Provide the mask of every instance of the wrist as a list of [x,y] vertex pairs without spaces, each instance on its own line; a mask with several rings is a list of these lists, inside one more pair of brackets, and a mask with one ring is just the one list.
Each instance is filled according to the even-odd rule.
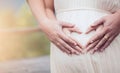
[[39,22],[40,27],[41,26],[50,24],[52,22],[57,22],[57,20],[47,19],[43,19],[43,20]]
[[43,19],[43,20],[39,22],[38,27],[40,27],[40,29],[45,29],[50,28],[48,27],[53,25],[54,27],[54,23],[57,23],[57,20],[47,19]]

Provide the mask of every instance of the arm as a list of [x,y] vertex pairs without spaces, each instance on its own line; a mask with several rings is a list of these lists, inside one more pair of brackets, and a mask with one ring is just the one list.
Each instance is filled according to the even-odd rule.
[[[30,7],[34,15],[41,26],[44,25],[45,22],[50,19],[55,19],[55,16],[53,12],[54,8],[52,4],[54,4],[52,2],[54,1],[52,0],[46,0],[48,1],[44,0],[34,0],[36,1],[31,0],[27,0]],[[47,4],[48,4],[48,5],[47,6]]]
[[[68,54],[77,54],[81,52],[81,48],[75,47],[76,46],[76,42],[66,35],[63,32],[61,27],[62,23],[59,23],[56,19],[54,13],[54,9],[53,0],[28,0],[28,3],[34,15],[39,23],[41,30],[45,33],[52,43],[53,43],[62,50],[62,51],[67,53]],[[73,27],[74,26],[69,24],[69,27]],[[68,25],[68,22],[67,24],[65,23],[63,24]]]
[[51,0],[47,1],[49,0],[44,0],[46,9],[46,13],[49,19],[57,20],[56,19],[55,15],[54,12],[55,14],[54,7],[54,1],[53,0],[49,1]]

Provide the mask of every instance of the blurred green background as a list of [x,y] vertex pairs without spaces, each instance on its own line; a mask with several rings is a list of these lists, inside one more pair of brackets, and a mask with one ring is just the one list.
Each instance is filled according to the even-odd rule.
[[[1,2],[0,4],[3,4],[0,7],[1,7],[0,12],[0,55],[0,61],[4,61],[20,59],[29,58],[44,56],[45,55],[49,55],[49,50],[50,52],[49,46],[50,42],[49,41],[45,35],[45,34],[40,31],[41,30],[35,31],[34,32],[34,28],[38,28],[38,25],[30,10],[29,6],[27,4],[24,0],[9,0],[11,1],[5,0],[1,0]],[[10,5],[7,5],[8,4]],[[28,29],[30,30],[27,30]]]

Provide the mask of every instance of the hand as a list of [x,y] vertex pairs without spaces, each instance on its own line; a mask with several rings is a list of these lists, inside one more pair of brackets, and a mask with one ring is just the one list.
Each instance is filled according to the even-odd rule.
[[61,25],[64,33],[77,43],[77,46],[72,48],[80,49],[79,48],[80,46],[81,50],[80,48],[81,53],[83,53],[82,50],[83,46],[76,40],[71,36],[72,31],[73,32],[77,32],[75,33],[81,34],[82,33],[80,29],[73,24],[65,22],[60,22]]
[[74,40],[70,37],[68,36],[64,33],[62,28],[69,28],[70,31],[70,28],[72,32],[73,30],[71,29],[75,26],[73,24],[60,22],[56,21],[49,20],[45,22],[45,25],[41,26],[40,27],[43,32],[45,32],[45,33],[52,43],[53,43],[62,51],[68,54],[77,54],[77,55],[81,53],[82,51],[81,45]]
[[116,12],[116,13],[108,15],[104,17],[97,21],[90,27],[89,28],[86,33],[87,34],[94,30],[96,30],[96,34],[90,39],[86,46],[86,52],[91,51],[89,52],[93,54],[98,51],[101,52],[102,52],[106,49],[104,48],[107,48],[110,44],[120,32],[120,13],[118,12]]

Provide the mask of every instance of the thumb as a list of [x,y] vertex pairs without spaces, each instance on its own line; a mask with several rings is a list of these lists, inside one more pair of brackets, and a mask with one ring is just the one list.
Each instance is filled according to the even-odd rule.
[[79,34],[81,34],[82,33],[80,29],[77,27],[73,27],[75,28],[68,28],[70,32],[75,32]]
[[102,18],[94,22],[91,26],[92,28],[96,28],[104,23],[106,21]]
[[74,24],[72,24],[67,22],[58,22],[60,23],[62,27],[67,28],[72,28],[76,25]]
[[90,33],[91,31],[96,30],[101,24],[102,26],[105,21],[102,17],[101,19],[96,21],[89,27],[88,28],[86,32],[86,34]]

